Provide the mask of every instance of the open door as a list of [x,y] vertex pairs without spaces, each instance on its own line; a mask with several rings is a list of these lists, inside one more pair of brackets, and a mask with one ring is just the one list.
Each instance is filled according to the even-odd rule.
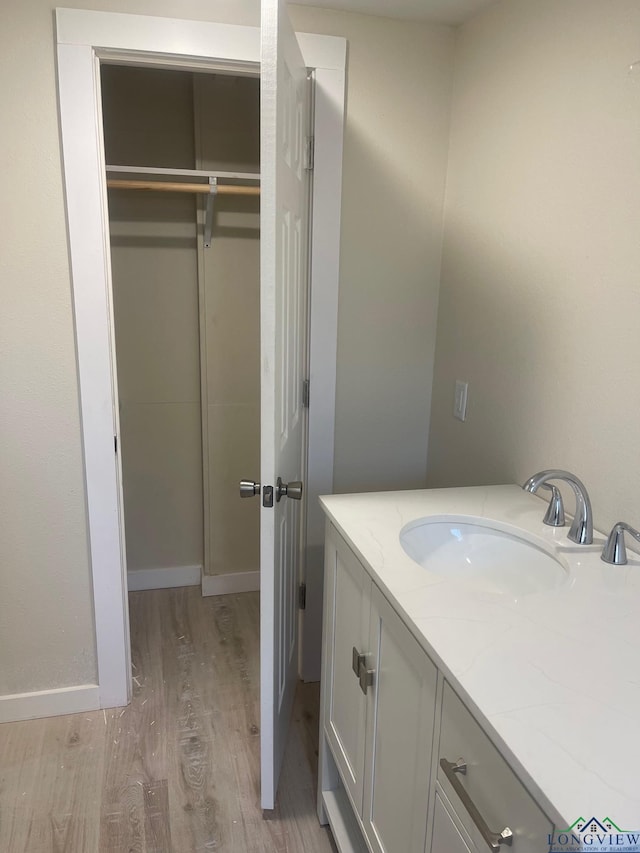
[[298,582],[300,554],[302,473],[305,424],[302,395],[306,319],[308,180],[304,159],[307,107],[306,69],[283,0],[262,0],[261,93],[261,481],[262,485],[261,530],[261,808],[269,810],[274,808],[298,674]]

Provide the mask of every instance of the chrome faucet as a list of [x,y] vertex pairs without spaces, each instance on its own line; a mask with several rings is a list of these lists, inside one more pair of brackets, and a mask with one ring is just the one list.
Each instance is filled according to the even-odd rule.
[[624,535],[625,530],[637,540],[640,541],[640,532],[624,522],[618,522],[613,527],[602,552],[601,559],[608,563],[616,565],[623,565],[627,564],[627,556]]
[[[546,485],[549,480],[560,480],[565,482],[573,489],[576,500],[576,512],[568,536],[570,540],[579,544],[593,544],[593,520],[591,503],[584,485],[576,476],[567,471],[556,469],[551,469],[539,472],[528,479],[523,485],[523,489],[535,494],[539,488]],[[554,524],[550,519],[550,510],[546,510],[545,523]],[[555,497],[552,492],[552,502]]]

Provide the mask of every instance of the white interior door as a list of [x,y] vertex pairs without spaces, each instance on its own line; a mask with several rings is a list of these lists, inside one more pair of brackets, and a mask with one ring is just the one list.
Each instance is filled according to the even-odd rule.
[[297,677],[298,608],[297,599],[301,533],[300,500],[280,494],[277,485],[279,476],[285,484],[302,480],[302,460],[305,420],[303,416],[302,395],[307,259],[308,180],[304,162],[306,115],[306,69],[283,0],[262,0],[261,107],[261,481],[263,485],[261,517],[261,795],[263,809],[273,809],[290,719]]

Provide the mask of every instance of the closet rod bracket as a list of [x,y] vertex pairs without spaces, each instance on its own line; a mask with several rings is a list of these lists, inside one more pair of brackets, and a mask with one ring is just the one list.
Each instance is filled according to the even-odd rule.
[[217,193],[217,177],[209,177],[209,192],[207,196],[206,211],[204,234],[204,247],[209,249],[211,245],[213,221],[214,203],[215,197]]

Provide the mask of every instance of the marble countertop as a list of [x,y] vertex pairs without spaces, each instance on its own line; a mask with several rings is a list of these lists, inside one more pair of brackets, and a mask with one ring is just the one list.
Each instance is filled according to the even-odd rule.
[[[560,830],[571,825],[578,818],[609,818],[624,830],[640,829],[640,558],[629,551],[629,565],[618,567],[605,564],[599,559],[604,537],[596,531],[593,546],[578,546],[566,539],[568,529],[543,526],[544,502],[514,485],[500,486],[328,496],[320,499],[329,518],[350,545],[430,657],[437,664],[534,797]],[[405,554],[398,539],[401,528],[419,517],[445,514],[491,519],[518,529],[521,536],[545,541],[569,567],[568,579],[557,589],[521,597],[501,596],[422,568]]]

